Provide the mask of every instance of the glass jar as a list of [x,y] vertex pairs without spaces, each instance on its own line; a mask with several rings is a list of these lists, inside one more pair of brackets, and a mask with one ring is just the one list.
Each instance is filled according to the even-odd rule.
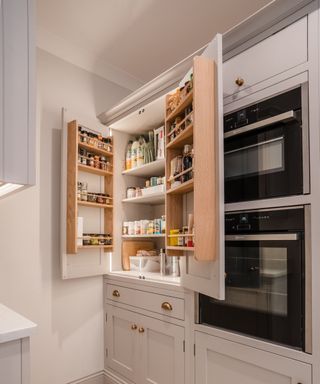
[[103,204],[105,200],[104,199],[101,193],[98,193],[97,196],[97,203],[102,204]]
[[89,234],[83,234],[83,237],[82,242],[84,246],[92,245],[91,244],[91,239]]
[[94,203],[98,202],[97,201],[97,197],[95,193],[88,193],[88,201]]
[[87,163],[88,166],[94,167],[94,156],[92,154],[88,154]]
[[82,136],[82,142],[84,143],[88,143],[88,135],[87,130],[86,132],[83,128],[82,130],[82,134],[81,132]]
[[105,237],[105,244],[108,245],[112,245],[112,236],[110,234],[106,234]]
[[99,235],[95,234],[91,234],[90,241],[90,245],[94,245],[93,246],[99,245]]
[[87,190],[88,184],[86,182],[82,182],[84,183],[80,183],[82,184],[81,191],[81,200],[84,201],[88,201],[88,194]]
[[105,245],[106,239],[105,241],[105,236],[103,234],[99,234],[101,235],[98,235],[98,239],[99,245]]
[[129,233],[129,223],[127,222],[123,222],[122,234],[124,235],[128,235]]
[[100,158],[100,168],[103,170],[107,170],[107,161],[106,157],[102,156]]
[[79,182],[77,184],[77,200],[81,200],[81,198],[82,184],[83,183]]
[[133,198],[137,197],[136,196],[136,188],[134,187],[128,187],[127,189],[126,196],[128,199]]

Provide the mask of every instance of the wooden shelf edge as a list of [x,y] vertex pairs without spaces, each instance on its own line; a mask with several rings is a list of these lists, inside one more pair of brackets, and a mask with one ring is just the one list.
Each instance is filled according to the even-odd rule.
[[93,153],[102,155],[106,157],[113,157],[113,153],[111,152],[106,151],[100,148],[95,147],[81,142],[78,143],[79,148],[83,148],[87,150],[92,152]]
[[77,246],[78,249],[112,249],[113,247],[113,245],[88,245],[84,246]]
[[176,246],[167,246],[166,249],[169,250],[185,251],[194,252],[195,248],[193,247]]
[[194,185],[194,180],[192,179],[176,187],[169,189],[166,193],[168,194],[166,195],[175,194],[182,194],[193,191]]
[[78,164],[78,170],[81,171],[82,171],[95,174],[101,176],[113,176],[113,173],[89,166],[81,164]]
[[113,207],[113,205],[102,204],[90,202],[82,201],[77,201],[77,204],[81,206],[83,206],[97,208],[112,209]]
[[180,146],[183,146],[184,142],[185,141],[193,136],[193,124],[191,124],[186,128],[174,139],[166,145],[167,150],[168,149],[172,148],[176,148]]

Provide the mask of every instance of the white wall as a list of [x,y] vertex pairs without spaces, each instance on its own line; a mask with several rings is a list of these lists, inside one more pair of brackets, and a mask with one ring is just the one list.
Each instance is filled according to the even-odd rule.
[[65,281],[60,280],[59,263],[59,230],[60,146],[61,107],[66,107],[74,112],[92,119],[96,114],[109,107],[128,94],[127,90],[65,62],[39,49],[37,56],[38,74],[38,108],[37,185],[0,201],[0,302],[23,314],[39,325],[36,335],[31,339],[31,354],[32,384],[65,384],[103,369],[103,324],[102,277],[87,278]]

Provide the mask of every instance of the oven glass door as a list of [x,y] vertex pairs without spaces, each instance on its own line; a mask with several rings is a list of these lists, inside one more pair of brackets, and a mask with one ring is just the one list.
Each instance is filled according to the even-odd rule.
[[292,235],[293,240],[255,240],[256,235],[252,235],[250,240],[233,241],[227,240],[225,257],[226,267],[226,299],[223,303],[204,296],[200,298],[200,316],[201,322],[236,331],[294,347],[300,349],[304,349],[304,326],[303,322],[304,314],[304,279],[302,241]]
[[227,203],[234,202],[267,198],[290,195],[295,195],[303,193],[302,160],[302,132],[300,124],[297,120],[285,123],[283,122],[262,129],[231,137],[225,140],[225,200]]

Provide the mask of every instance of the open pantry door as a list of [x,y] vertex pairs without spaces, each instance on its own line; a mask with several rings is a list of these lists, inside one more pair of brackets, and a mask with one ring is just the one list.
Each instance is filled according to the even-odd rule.
[[[87,142],[79,142],[79,128],[102,133],[106,132],[106,128],[96,120],[85,117],[63,108],[62,113],[61,146],[61,219],[60,247],[61,275],[62,279],[67,279],[103,275],[109,272],[110,261],[112,254],[112,246],[105,243],[110,240],[101,234],[113,233],[112,208],[112,200],[92,204],[88,198],[89,194],[95,196],[108,194],[112,199],[113,193],[112,177],[101,169],[84,166],[78,161],[86,155],[79,149],[88,147]],[[85,238],[91,243],[92,238],[103,240],[94,245],[83,244]],[[105,149],[89,147],[91,154],[98,150],[101,154]],[[85,235],[85,233],[101,235]]]
[[186,256],[181,257],[181,280],[184,287],[207,295],[217,299],[224,300],[225,294],[224,232],[224,155],[223,122],[222,49],[222,36],[218,33],[200,57],[194,57],[193,74],[193,106],[194,116],[193,127],[194,161],[194,254],[188,252]]

